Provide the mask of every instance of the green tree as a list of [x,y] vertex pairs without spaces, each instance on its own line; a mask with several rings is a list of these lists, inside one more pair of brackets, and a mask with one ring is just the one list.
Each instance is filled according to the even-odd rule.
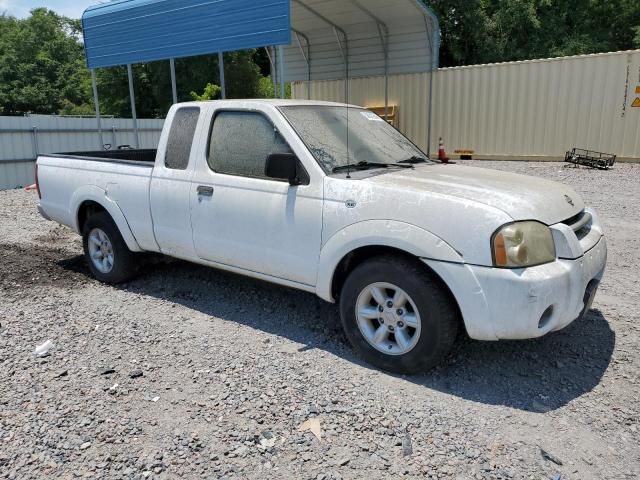
[[440,58],[440,65],[445,67],[470,64],[486,57],[483,50],[490,49],[488,34],[488,20],[482,7],[482,0],[435,0],[426,2],[433,8],[439,18],[442,35]]
[[[280,93],[280,85],[274,85],[273,81],[271,76],[261,78],[259,83],[258,98],[270,98],[279,97]],[[285,85],[285,98],[290,99],[292,96],[292,90],[291,83],[287,82]]]
[[207,101],[220,99],[222,90],[220,86],[210,83],[206,85],[206,86],[202,95],[197,94],[196,92],[191,92],[191,96],[194,101]]
[[6,16],[0,16],[0,111],[13,114],[22,112],[53,113],[69,105],[82,105],[90,99],[90,84],[88,72],[84,66],[84,56],[83,47],[80,41],[81,29],[79,21],[60,16],[44,8],[33,9],[29,18],[21,20]]
[[450,66],[529,59],[632,49],[640,46],[640,3],[636,0],[435,0],[425,2],[433,7],[440,19],[442,34],[441,66]]

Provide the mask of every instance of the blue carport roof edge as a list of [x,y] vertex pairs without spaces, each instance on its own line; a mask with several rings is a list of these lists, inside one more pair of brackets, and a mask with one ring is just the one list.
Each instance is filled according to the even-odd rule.
[[82,21],[87,63],[90,69],[210,54],[220,52],[262,47],[268,45],[287,45],[291,43],[291,9],[289,0],[120,0],[90,7],[83,13]]
[[423,0],[140,0],[119,0],[88,7],[82,18],[87,64],[90,69],[172,59],[269,46],[284,46],[286,59],[284,76],[287,81],[323,80],[364,76],[427,72],[438,69],[440,34],[438,18]]

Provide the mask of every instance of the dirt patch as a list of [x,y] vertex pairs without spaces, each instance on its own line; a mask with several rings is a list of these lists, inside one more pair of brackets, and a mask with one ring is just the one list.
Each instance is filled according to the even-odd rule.
[[57,249],[50,246],[44,248],[30,245],[0,244],[0,290],[7,292],[23,292],[27,289],[42,286],[50,286],[62,289],[72,288],[81,284],[93,281],[89,276],[89,271],[82,256],[70,254],[69,250]]
[[38,234],[34,240],[35,243],[42,244],[51,247],[57,247],[62,250],[77,251],[81,254],[82,246],[81,237],[71,229],[62,225],[52,224],[52,228]]

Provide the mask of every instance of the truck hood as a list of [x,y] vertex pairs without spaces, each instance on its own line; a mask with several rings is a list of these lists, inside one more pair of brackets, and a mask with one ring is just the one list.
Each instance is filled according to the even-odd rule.
[[368,178],[370,182],[402,191],[408,189],[416,191],[426,191],[440,195],[452,196],[487,205],[503,211],[514,220],[537,220],[549,225],[561,222],[578,214],[585,206],[580,196],[571,188],[559,183],[530,176],[480,168],[457,165],[438,165],[419,165],[414,169],[399,170]]

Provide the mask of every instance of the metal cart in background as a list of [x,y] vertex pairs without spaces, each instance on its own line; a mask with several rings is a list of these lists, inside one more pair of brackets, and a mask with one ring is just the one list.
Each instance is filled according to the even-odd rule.
[[617,156],[616,155],[576,148],[573,148],[572,150],[566,153],[565,162],[575,165],[577,169],[580,165],[603,170],[607,170],[615,164]]

